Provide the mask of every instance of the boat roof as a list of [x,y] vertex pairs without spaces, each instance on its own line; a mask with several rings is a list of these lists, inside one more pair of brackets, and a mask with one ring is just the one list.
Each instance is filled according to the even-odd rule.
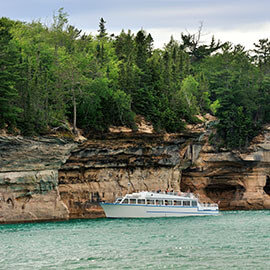
[[141,191],[143,192],[139,192],[125,195],[125,198],[144,199],[155,199],[174,200],[189,199],[197,199],[197,197],[192,193],[174,192],[166,192],[168,193],[161,192],[157,192]]

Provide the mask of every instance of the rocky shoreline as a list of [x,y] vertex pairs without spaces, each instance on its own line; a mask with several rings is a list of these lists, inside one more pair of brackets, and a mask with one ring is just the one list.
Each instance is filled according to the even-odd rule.
[[261,135],[255,138],[251,146],[243,152],[236,151],[230,152],[225,150],[217,152],[208,142],[208,133],[200,129],[186,134],[168,134],[120,132],[110,133],[101,137],[94,137],[82,143],[52,137],[30,138],[25,138],[18,136],[0,136],[0,223],[8,223],[63,220],[75,218],[91,218],[104,217],[103,211],[98,204],[99,200],[113,201],[115,196],[124,194],[128,191],[169,189],[194,192],[205,202],[219,202],[220,210],[231,210],[270,209],[270,129],[266,126]]
[[58,170],[68,157],[71,150],[75,148],[76,144],[59,139],[51,138],[24,138],[19,136],[15,137],[9,136],[1,136],[0,141],[0,223],[10,223],[49,220],[65,220],[69,218],[69,213],[68,209],[61,199],[59,194],[58,185]]

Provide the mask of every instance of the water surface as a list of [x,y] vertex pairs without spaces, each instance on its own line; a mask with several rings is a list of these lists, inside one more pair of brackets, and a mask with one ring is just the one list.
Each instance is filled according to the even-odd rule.
[[63,222],[7,225],[0,225],[0,269],[118,269],[270,269],[270,211],[224,211],[220,216],[173,218],[139,219],[112,219],[78,220]]

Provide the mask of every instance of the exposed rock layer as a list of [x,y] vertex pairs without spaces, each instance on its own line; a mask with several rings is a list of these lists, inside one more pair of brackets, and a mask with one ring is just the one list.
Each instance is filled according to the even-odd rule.
[[44,138],[30,139],[19,137],[0,137],[0,223],[26,222],[48,220],[60,220],[69,218],[69,210],[60,198],[58,188],[58,170],[68,157],[71,151],[76,145],[60,139]]
[[113,201],[116,196],[120,196],[125,194],[129,191],[169,189],[180,190],[181,168],[186,166],[181,154],[185,153],[186,143],[190,136],[181,135],[164,137],[163,135],[145,134],[112,134],[103,139],[94,139],[88,141],[72,152],[71,156],[59,171],[59,189],[61,197],[70,210],[70,216],[74,218],[86,218],[100,216],[104,215],[102,209],[96,204],[100,200]]
[[262,134],[256,138],[247,151],[243,152],[228,152],[224,151],[218,152],[208,144],[208,133],[199,132],[195,133],[172,135],[128,133],[114,133],[98,138],[93,138],[80,145],[63,140],[50,138],[29,139],[20,137],[0,137],[0,223],[5,223],[50,220],[59,220],[71,218],[91,218],[105,216],[97,202],[101,200],[113,201],[116,196],[125,194],[129,191],[169,189],[195,192],[204,202],[219,202],[220,209],[270,209],[270,131],[266,128]]
[[202,144],[200,153],[191,166],[182,172],[181,187],[184,191],[188,189],[197,193],[205,200],[211,200],[219,203],[221,209],[231,210],[238,209],[270,209],[270,131],[266,126],[264,130],[258,137],[255,137],[250,147],[244,151],[218,152],[209,145],[206,137]]

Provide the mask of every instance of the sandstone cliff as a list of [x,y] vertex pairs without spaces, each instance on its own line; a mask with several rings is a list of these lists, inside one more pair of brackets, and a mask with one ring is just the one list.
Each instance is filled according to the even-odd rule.
[[68,157],[71,151],[76,145],[60,139],[51,139],[42,138],[30,139],[19,137],[10,137],[2,136],[0,139],[0,223],[26,222],[33,221],[69,219],[69,213],[68,209],[59,196],[58,185],[58,170]]
[[97,205],[98,200],[112,201],[118,196],[124,195],[129,191],[169,189],[180,190],[181,170],[187,167],[186,160],[182,157],[192,136],[188,135],[167,136],[155,134],[139,134],[126,133],[122,134],[114,134],[108,135],[104,138],[94,139],[88,141],[72,152],[71,156],[59,171],[59,191],[62,199],[68,207],[70,211],[70,217],[75,218],[102,216],[104,211]]
[[213,147],[209,145],[207,135],[199,144],[194,142],[191,149],[199,149],[199,154],[190,167],[182,171],[181,190],[189,190],[200,194],[202,199],[211,201],[219,202],[220,208],[228,210],[239,209],[270,209],[270,128],[266,125],[261,134],[255,138],[249,148],[244,151],[221,151],[217,152]]
[[231,151],[218,151],[209,144],[208,139],[210,133],[204,129],[203,123],[197,130],[184,134],[176,134],[134,133],[130,132],[118,133],[110,133],[103,137],[92,138],[82,144],[76,144],[65,140],[50,138],[42,138],[30,139],[19,137],[0,137],[0,223],[22,222],[46,220],[58,220],[72,218],[84,218],[103,217],[104,213],[97,203],[101,200],[111,201],[118,195],[122,195],[129,191],[167,189],[191,191],[199,195],[204,202],[219,202],[220,209],[270,209],[270,130],[266,127],[260,136],[256,137],[250,147],[245,152]]

